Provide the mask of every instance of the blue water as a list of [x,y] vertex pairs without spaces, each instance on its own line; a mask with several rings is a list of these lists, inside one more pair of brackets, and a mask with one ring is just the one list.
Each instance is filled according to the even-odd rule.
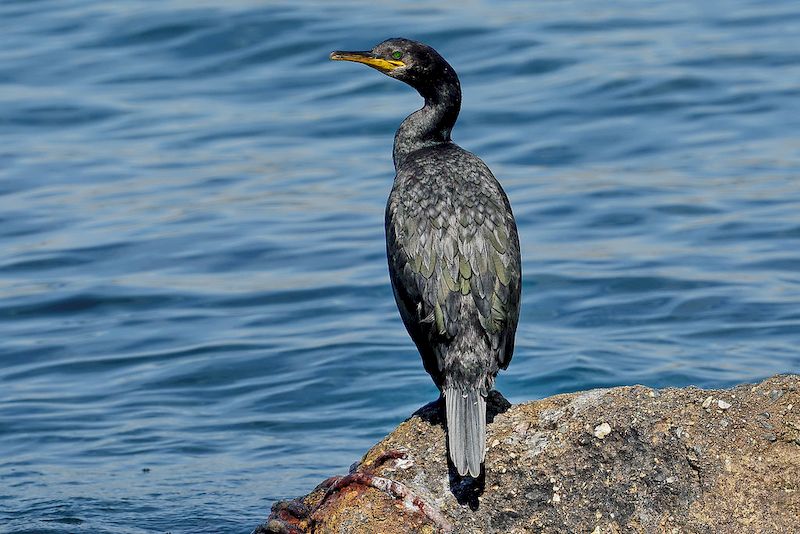
[[366,48],[387,37],[401,35],[430,42],[449,59],[461,76],[465,97],[454,139],[487,161],[509,194],[519,225],[524,263],[524,299],[514,361],[497,385],[514,402],[585,388],[626,384],[720,387],[800,369],[800,10],[796,0],[699,2],[353,2],[1,0],[0,19],[0,533],[248,532],[265,517],[272,501],[306,492],[328,475],[343,472],[373,443],[436,394],[395,311],[384,258],[383,209],[392,180],[391,141],[398,123],[421,103],[414,91],[361,65],[329,62],[329,50]]

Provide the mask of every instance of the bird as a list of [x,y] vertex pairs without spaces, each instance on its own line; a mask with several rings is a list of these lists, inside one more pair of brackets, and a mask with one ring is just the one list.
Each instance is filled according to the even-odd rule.
[[486,450],[486,401],[500,369],[507,369],[512,357],[520,309],[522,271],[518,230],[507,195],[484,161],[452,142],[451,133],[461,109],[461,85],[455,70],[432,46],[404,38],[392,38],[381,42],[368,51],[334,51],[329,59],[362,63],[413,87],[425,101],[423,107],[407,116],[394,136],[393,161],[396,173],[385,211],[386,248],[392,289],[403,323],[421,355],[423,365],[444,397],[447,440],[450,461],[461,477],[479,477],[484,469]]

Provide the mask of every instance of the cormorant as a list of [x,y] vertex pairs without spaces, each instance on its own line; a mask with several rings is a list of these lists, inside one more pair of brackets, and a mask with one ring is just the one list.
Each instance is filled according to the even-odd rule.
[[413,87],[424,99],[424,106],[404,119],[394,138],[393,158],[396,174],[386,210],[385,225],[390,278],[401,317],[422,358],[423,364],[444,396],[450,459],[461,476],[479,477],[485,456],[486,399],[499,370],[508,366],[512,356],[520,306],[521,266],[517,228],[507,196],[485,163],[451,141],[451,131],[459,114],[461,102],[460,82],[453,68],[430,45],[395,37],[380,43],[368,52],[331,52],[330,59],[361,62]]

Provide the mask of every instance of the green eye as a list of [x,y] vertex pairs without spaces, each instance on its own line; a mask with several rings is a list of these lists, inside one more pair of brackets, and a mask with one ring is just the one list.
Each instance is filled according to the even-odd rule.
[[400,60],[403,56],[403,53],[400,51],[394,51],[391,55],[392,58],[396,60]]

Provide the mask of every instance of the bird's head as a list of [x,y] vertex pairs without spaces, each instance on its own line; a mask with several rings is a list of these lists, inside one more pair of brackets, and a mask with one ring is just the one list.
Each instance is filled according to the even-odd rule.
[[455,73],[451,66],[431,47],[422,43],[402,38],[392,38],[378,44],[372,50],[355,52],[341,51],[335,51],[330,54],[330,59],[357,62],[366,64],[393,78],[400,80],[412,86],[425,96],[429,89],[448,81],[457,80]]

